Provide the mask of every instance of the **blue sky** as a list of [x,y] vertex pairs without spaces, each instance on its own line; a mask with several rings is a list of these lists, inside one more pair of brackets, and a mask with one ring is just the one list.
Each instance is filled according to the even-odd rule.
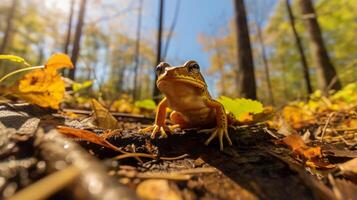
[[[209,53],[204,51],[201,44],[198,41],[198,35],[215,33],[220,27],[226,27],[229,22],[233,17],[233,0],[165,0],[164,28],[168,30],[171,25],[175,11],[175,7],[178,1],[180,1],[180,7],[178,19],[174,32],[174,35],[170,42],[170,46],[166,60],[168,62],[172,65],[179,65],[188,60],[195,60],[200,64],[203,69],[203,74],[209,65]],[[155,29],[157,25],[159,2],[158,0],[144,0],[144,5],[143,32]],[[273,10],[274,6],[278,1],[276,0],[245,0],[248,9],[255,7],[261,8],[258,11],[261,16],[269,16]],[[214,80],[207,76],[205,76],[211,92],[215,94]]]

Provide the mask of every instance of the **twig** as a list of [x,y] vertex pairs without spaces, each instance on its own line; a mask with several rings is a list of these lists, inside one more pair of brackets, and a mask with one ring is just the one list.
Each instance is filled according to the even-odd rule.
[[331,119],[335,113],[333,112],[334,113],[330,113],[330,115],[329,115],[327,120],[326,121],[325,125],[324,125],[321,137],[321,142],[323,142],[323,140],[327,127],[331,120]]
[[202,167],[200,168],[196,168],[181,170],[174,173],[183,174],[193,174],[210,173],[214,173],[219,171],[216,168],[212,167]]
[[188,156],[188,154],[184,154],[176,157],[159,157],[155,155],[143,153],[127,153],[120,155],[113,158],[112,159],[116,160],[120,160],[125,158],[136,157],[143,157],[155,159],[159,159],[168,161],[177,160],[184,158]]
[[357,131],[357,127],[348,127],[344,128],[336,128],[332,129],[332,130],[337,132],[352,131]]
[[[115,112],[110,112],[114,117],[118,117],[131,118],[137,119],[148,120],[153,121],[154,119],[155,118],[149,117],[147,117],[143,115],[138,115],[125,113]],[[77,114],[81,114],[88,115],[92,114],[92,112],[91,110],[87,110],[71,109],[65,108],[61,110],[65,112],[72,112]]]
[[180,174],[176,173],[165,173],[159,172],[141,173],[126,173],[126,172],[119,175],[121,175],[129,178],[133,178],[150,179],[163,179],[181,181],[186,181],[190,179],[191,179],[191,175]]
[[191,179],[192,175],[194,174],[209,173],[213,173],[217,172],[217,169],[212,167],[207,167],[209,168],[196,168],[178,171],[172,172],[151,172],[139,173],[135,171],[132,172],[134,173],[128,173],[127,169],[126,171],[125,169],[123,173],[120,173],[120,175],[131,178],[153,179],[161,179],[176,180],[183,181]]
[[21,200],[28,199],[35,200],[46,199],[66,186],[74,180],[80,173],[81,172],[77,167],[73,166],[70,166],[62,170],[49,175],[27,187],[21,190],[14,195],[8,200]]

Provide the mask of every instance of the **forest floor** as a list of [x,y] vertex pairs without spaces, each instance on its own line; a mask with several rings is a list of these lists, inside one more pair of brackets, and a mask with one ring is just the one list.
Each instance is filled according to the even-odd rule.
[[[283,136],[263,123],[230,128],[229,132],[233,145],[225,145],[224,151],[219,151],[218,138],[208,146],[203,145],[208,135],[192,130],[178,130],[164,138],[150,139],[149,134],[138,133],[138,129],[152,123],[152,119],[123,116],[118,117],[121,127],[113,132],[104,132],[100,128],[89,125],[90,115],[84,115],[80,118],[72,119],[66,115],[27,104],[1,104],[0,109],[0,190],[1,198],[15,197],[17,192],[27,188],[59,170],[72,165],[84,170],[80,172],[78,183],[69,182],[62,186],[55,186],[54,194],[48,194],[50,199],[74,198],[79,199],[112,199],[118,195],[133,199],[233,199],[357,199],[357,156],[355,131],[349,132],[350,138],[343,137],[339,140],[335,137],[329,136],[325,126],[328,115],[322,117],[320,125],[313,128],[322,130],[326,137],[325,141],[311,136],[302,154],[316,147],[321,148],[321,154],[317,160],[298,155],[296,148],[292,150],[281,143]],[[106,144],[99,145],[82,138],[69,138],[58,133],[57,126],[66,126],[74,129],[89,130],[96,134],[125,153],[115,151]],[[88,184],[79,195],[79,184]],[[79,156],[72,156],[74,151],[78,151]],[[83,147],[79,149],[75,143]],[[116,195],[109,191],[117,191]]]

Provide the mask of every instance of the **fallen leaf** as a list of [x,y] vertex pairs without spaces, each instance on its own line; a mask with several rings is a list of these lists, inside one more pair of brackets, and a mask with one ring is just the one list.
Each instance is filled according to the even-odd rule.
[[14,95],[24,100],[38,105],[42,107],[49,107],[55,109],[59,109],[59,104],[64,97],[65,87],[64,81],[63,81],[61,76],[55,71],[60,68],[67,67],[71,68],[73,65],[70,60],[68,56],[64,54],[55,54],[49,58],[43,69],[37,69],[32,71],[28,73],[15,85],[9,88],[9,91]]
[[260,113],[264,111],[263,104],[258,101],[242,98],[232,99],[228,97],[222,96],[217,100],[224,106],[224,107],[226,110],[234,114],[234,116],[238,119],[243,114],[251,113],[252,114],[256,114]]
[[287,146],[292,150],[293,154],[302,158],[305,160],[305,164],[308,166],[316,168],[326,168],[324,169],[336,167],[333,164],[327,163],[319,158],[323,157],[322,156],[321,151],[321,147],[310,147],[305,144],[301,136],[300,136],[296,134],[292,134],[288,136],[287,136],[277,142],[280,143],[284,144]]
[[167,180],[157,179],[150,179],[144,181],[139,184],[136,190],[136,192],[139,198],[145,200],[180,200],[182,199],[177,192],[170,188],[169,182]]
[[57,129],[60,133],[68,136],[77,137],[90,142],[103,146],[122,153],[126,153],[117,147],[113,145],[104,138],[99,136],[93,132],[85,130],[77,129],[69,127],[63,126],[57,126]]
[[50,57],[45,65],[45,69],[56,71],[58,69],[65,68],[63,67],[69,68],[73,68],[73,62],[72,64],[71,60],[68,55],[61,53],[58,53],[54,54]]
[[316,123],[315,117],[309,112],[302,109],[302,108],[295,106],[286,106],[283,110],[283,116],[284,118],[291,127],[295,129],[300,129],[306,126]]
[[149,110],[154,110],[156,109],[156,105],[154,101],[150,99],[143,99],[145,100],[136,101],[135,104],[136,107]]
[[94,112],[95,120],[98,126],[105,129],[115,129],[122,128],[122,127],[114,116],[110,113],[108,109],[107,109],[98,102],[97,100],[93,99],[92,100],[92,108]]

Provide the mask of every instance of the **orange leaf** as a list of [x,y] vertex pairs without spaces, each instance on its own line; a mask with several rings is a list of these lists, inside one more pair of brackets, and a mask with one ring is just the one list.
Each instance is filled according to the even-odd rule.
[[310,147],[306,145],[301,137],[301,136],[294,134],[287,136],[286,137],[282,139],[282,143],[288,146],[293,152],[295,154],[304,158],[308,160],[311,160],[312,158],[321,157],[321,148],[319,147]]
[[69,127],[63,126],[57,126],[57,130],[61,133],[69,136],[76,137],[80,138],[87,141],[103,146],[122,153],[126,153],[103,138],[99,136],[93,132],[85,130],[77,129]]
[[305,144],[301,136],[300,136],[296,134],[292,134],[288,136],[287,136],[278,142],[285,144],[294,152],[292,153],[303,158],[306,160],[305,164],[310,167],[317,168],[315,167],[327,169],[335,167],[335,165],[328,163],[321,159],[322,156],[320,147],[310,147]]
[[56,70],[62,68],[73,68],[73,64],[72,64],[71,60],[68,55],[61,53],[57,53],[55,54],[54,54],[50,57],[45,65],[45,69]]

